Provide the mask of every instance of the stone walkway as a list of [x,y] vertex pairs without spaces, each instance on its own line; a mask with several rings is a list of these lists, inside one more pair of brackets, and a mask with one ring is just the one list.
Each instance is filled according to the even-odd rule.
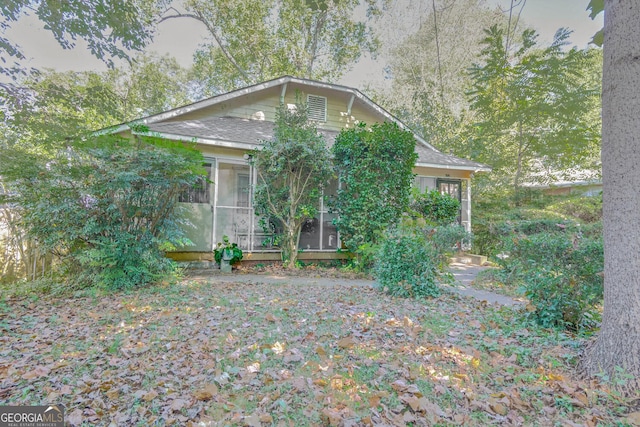
[[[310,286],[331,286],[342,285],[375,287],[375,281],[363,279],[350,279],[321,277],[291,276],[268,274],[256,274],[222,273],[218,270],[195,270],[187,274],[187,277],[204,279],[212,283],[238,283],[287,284]],[[497,304],[507,306],[516,306],[524,303],[513,298],[488,291],[473,289],[472,284],[479,272],[489,267],[484,267],[455,263],[450,265],[450,270],[457,282],[455,285],[443,285],[444,288],[460,295],[474,298],[492,304]]]
[[491,267],[486,267],[471,265],[456,263],[452,263],[449,267],[457,282],[455,286],[447,285],[442,285],[454,292],[464,296],[469,296],[482,301],[486,301],[490,304],[496,303],[500,305],[511,306],[516,306],[525,304],[524,302],[514,298],[489,291],[477,289],[473,288],[473,283],[480,272]]

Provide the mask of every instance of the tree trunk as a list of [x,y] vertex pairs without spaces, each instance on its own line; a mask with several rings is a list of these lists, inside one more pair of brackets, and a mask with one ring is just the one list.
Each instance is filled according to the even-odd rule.
[[296,266],[298,251],[298,244],[301,227],[301,222],[294,219],[290,219],[289,225],[285,231],[285,240],[283,243],[283,265],[287,268],[294,269]]
[[640,187],[640,174],[637,169],[640,158],[640,31],[640,3],[636,1],[618,0],[606,0],[605,5],[605,29],[604,50],[602,138],[604,241],[605,250],[604,297],[604,310],[602,326],[596,341],[583,359],[583,366],[589,375],[606,374],[612,379],[624,380],[615,382],[622,391],[629,391],[640,388],[640,263],[640,198],[638,194]]
[[517,167],[514,179],[514,203],[516,207],[519,207],[521,203],[520,196],[520,184],[522,172],[523,164],[524,145],[525,146],[523,135],[523,131],[522,122],[519,122],[518,127],[518,136],[519,140],[518,144],[517,163]]

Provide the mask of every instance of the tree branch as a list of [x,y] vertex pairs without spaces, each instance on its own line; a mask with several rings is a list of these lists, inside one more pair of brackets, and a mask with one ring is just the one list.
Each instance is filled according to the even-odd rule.
[[178,11],[174,8],[169,8],[174,10],[177,14],[162,17],[157,23],[160,23],[170,19],[181,18],[191,18],[203,23],[211,35],[215,40],[225,57],[244,78],[247,83],[253,83],[253,81],[248,74],[244,71],[226,48],[222,42],[222,40],[217,34],[214,28],[200,12],[192,13],[183,13]]

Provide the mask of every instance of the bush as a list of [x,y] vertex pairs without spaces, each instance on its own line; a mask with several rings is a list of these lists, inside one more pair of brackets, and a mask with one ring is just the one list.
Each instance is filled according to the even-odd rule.
[[547,209],[554,212],[572,217],[586,223],[594,223],[602,220],[602,195],[592,197],[585,197],[587,196],[573,198],[549,205]]
[[531,304],[530,316],[543,326],[581,330],[593,328],[596,324],[599,317],[599,308],[603,295],[603,279],[601,274],[604,264],[603,244],[601,238],[585,238],[580,231],[568,231],[562,232],[542,233],[529,236],[511,237],[505,239],[503,249],[510,255],[502,263],[507,280],[521,285]]
[[415,136],[409,131],[400,129],[396,123],[386,122],[368,127],[363,122],[354,128],[343,129],[336,138],[332,151],[339,180],[342,184],[335,197],[330,200],[331,211],[338,214],[334,222],[346,247],[357,255],[358,248],[365,244],[377,244],[385,229],[396,225],[408,209],[413,179],[413,170],[417,157],[415,150]]
[[395,296],[408,297],[426,297],[439,295],[439,289],[435,281],[443,276],[449,255],[456,250],[456,244],[462,240],[471,238],[463,227],[455,225],[435,228],[406,227],[387,233],[377,253],[374,274],[381,288],[387,293]]
[[414,198],[410,205],[410,209],[423,218],[429,223],[433,225],[448,225],[455,222],[460,210],[460,202],[456,199],[447,194],[443,194],[434,189],[423,193],[414,194]]
[[469,242],[473,240],[472,235],[465,230],[462,226],[456,224],[456,225],[441,226],[425,230],[427,234],[428,243],[434,247],[437,263],[441,271],[445,269],[448,265],[448,261],[452,254],[458,251],[458,246],[462,241]]
[[440,292],[436,282],[438,273],[435,248],[427,243],[424,233],[404,233],[397,231],[388,234],[381,244],[374,271],[375,276],[381,289],[390,295],[404,297],[433,297],[438,296]]
[[10,190],[8,200],[20,213],[23,226],[29,237],[36,239],[41,247],[61,261],[67,280],[77,286],[100,286],[110,289],[129,288],[163,279],[175,271],[175,264],[164,256],[166,252],[189,242],[184,236],[185,222],[181,219],[177,197],[186,187],[195,185],[203,172],[201,154],[180,144],[145,138],[134,142],[116,137],[100,137],[54,147],[46,154],[15,148],[5,153],[16,161],[2,165],[1,173]]

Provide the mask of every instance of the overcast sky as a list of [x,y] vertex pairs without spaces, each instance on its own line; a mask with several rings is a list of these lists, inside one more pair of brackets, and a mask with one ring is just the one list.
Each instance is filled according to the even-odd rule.
[[[20,20],[6,35],[12,40],[16,40],[29,60],[28,64],[37,68],[49,67],[59,70],[104,70],[105,66],[101,61],[91,56],[81,41],[74,50],[64,50],[57,43],[51,34],[42,28],[42,23],[32,17],[27,17]],[[559,27],[567,27],[574,31],[570,41],[579,47],[586,47],[595,32],[603,26],[602,14],[594,22],[589,18],[586,9],[589,0],[527,0],[521,17],[527,24],[539,31],[541,42],[549,42]],[[193,20],[185,19],[173,19],[160,24],[155,41],[148,49],[162,54],[168,53],[176,57],[182,66],[190,66],[193,53],[206,32],[203,25]],[[365,58],[353,70],[343,77],[340,83],[352,86],[360,87],[369,82],[379,82],[383,78],[384,58],[374,62]],[[423,8],[431,4],[427,0],[401,0]],[[510,0],[491,0],[490,3],[499,4],[504,10],[510,4]]]

